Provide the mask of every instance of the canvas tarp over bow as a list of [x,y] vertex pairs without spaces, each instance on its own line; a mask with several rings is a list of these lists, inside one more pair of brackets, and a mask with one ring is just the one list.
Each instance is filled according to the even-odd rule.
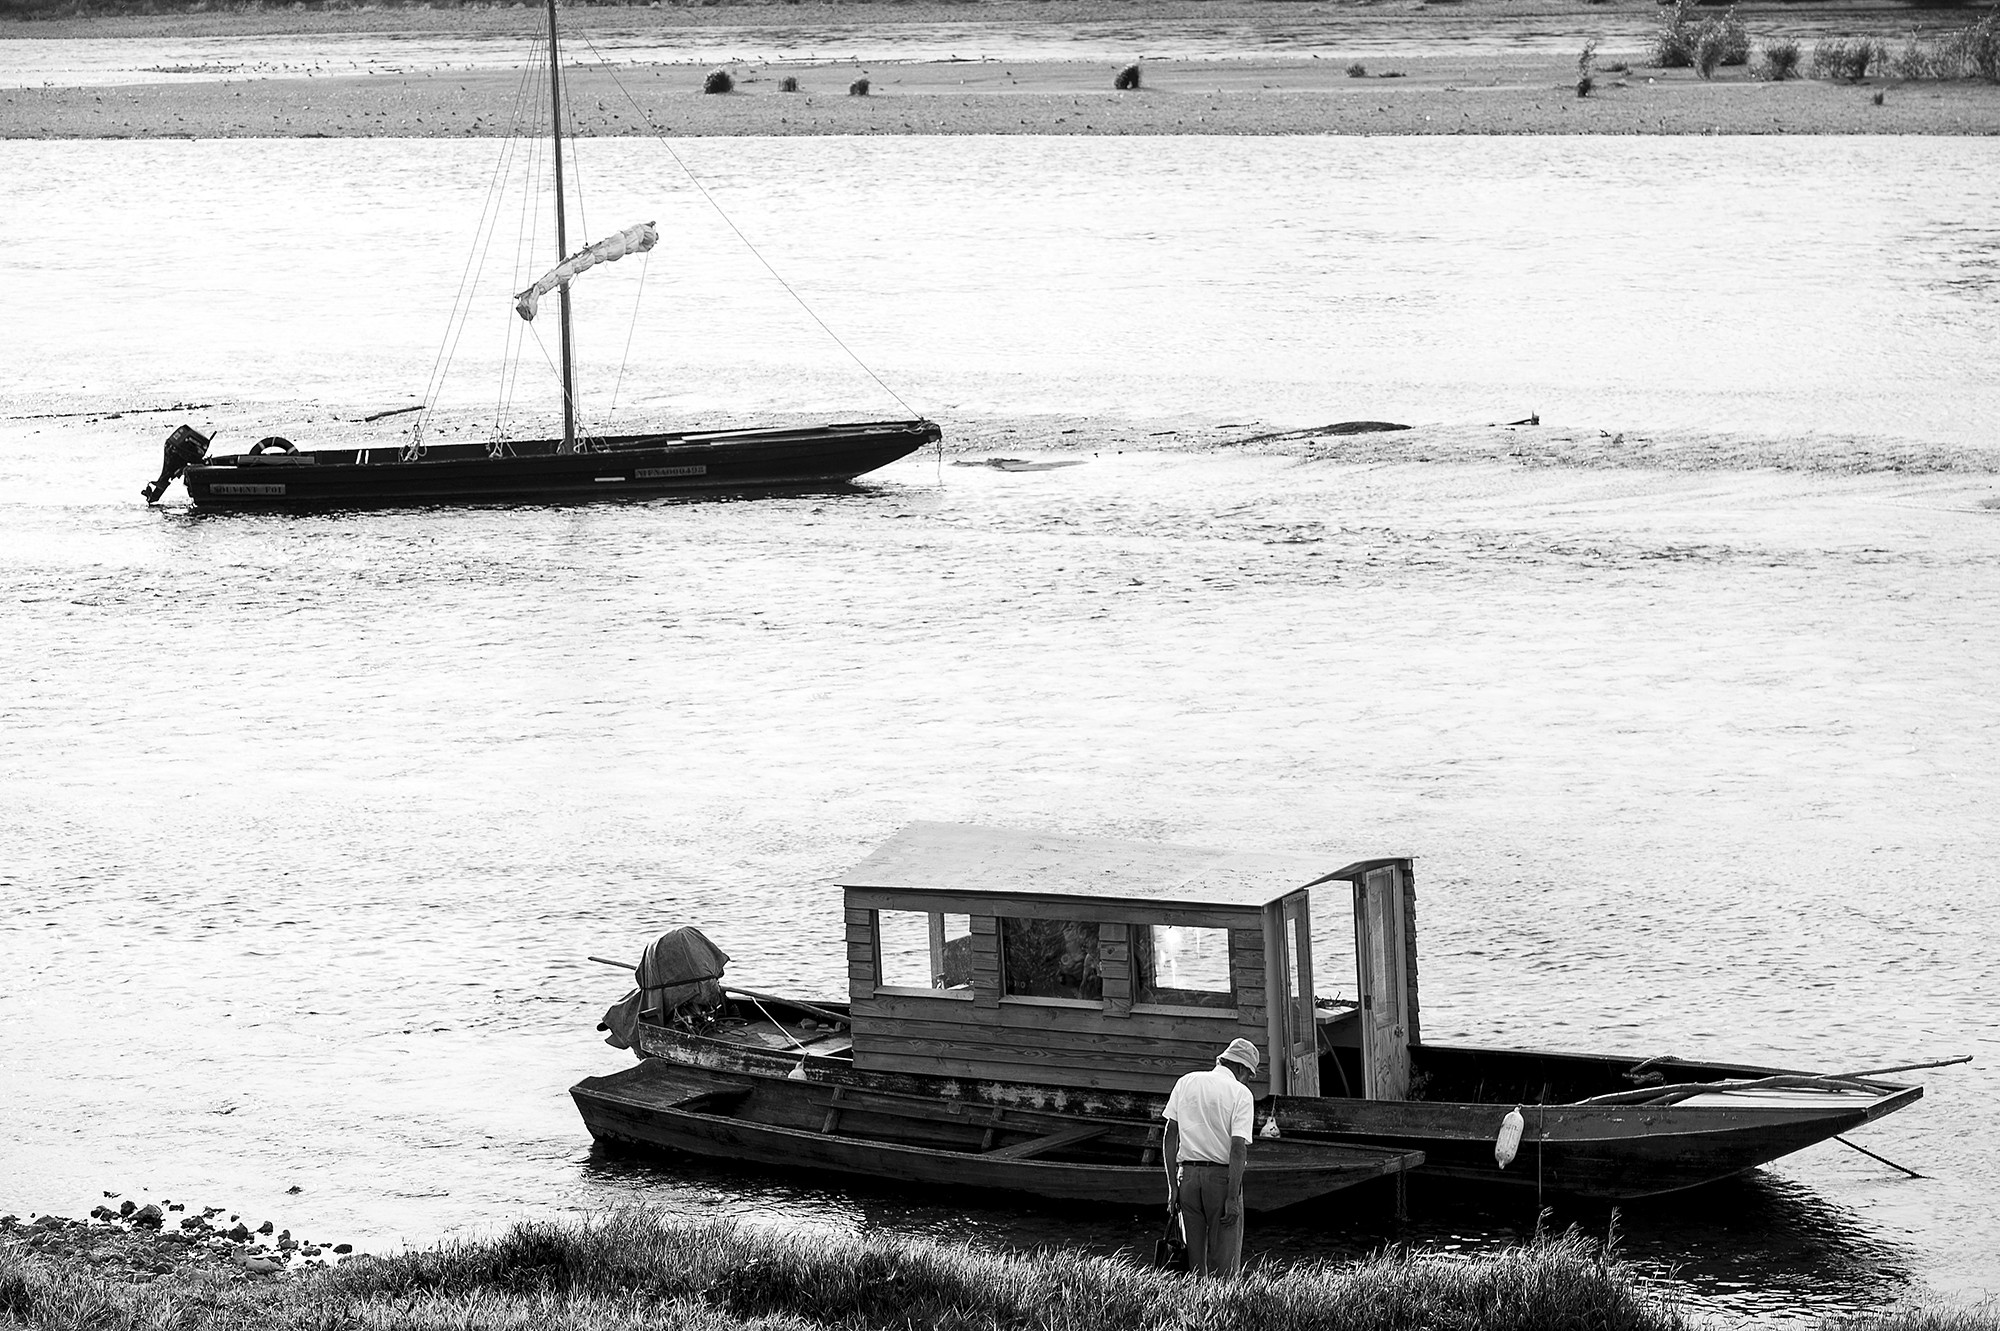
[[649,252],[657,243],[659,235],[654,223],[636,224],[588,246],[563,261],[527,289],[517,294],[515,306],[522,319],[531,321],[536,317],[540,297],[600,263],[615,261],[629,254]]

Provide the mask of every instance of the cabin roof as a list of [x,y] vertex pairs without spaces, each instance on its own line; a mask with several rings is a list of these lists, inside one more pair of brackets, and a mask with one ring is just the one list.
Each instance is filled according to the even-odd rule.
[[1258,907],[1336,875],[1304,856],[1223,851],[1182,845],[1041,833],[1013,829],[919,821],[905,828],[835,880],[842,888],[977,895],[1082,898],[1202,907]]

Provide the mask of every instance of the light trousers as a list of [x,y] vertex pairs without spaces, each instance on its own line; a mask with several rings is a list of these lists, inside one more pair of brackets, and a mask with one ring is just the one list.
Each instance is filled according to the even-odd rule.
[[1188,1248],[1191,1272],[1222,1277],[1234,1277],[1240,1264],[1244,1230],[1240,1196],[1234,1219],[1223,1219],[1228,1180],[1227,1167],[1184,1163],[1179,1168],[1179,1191],[1183,1237]]

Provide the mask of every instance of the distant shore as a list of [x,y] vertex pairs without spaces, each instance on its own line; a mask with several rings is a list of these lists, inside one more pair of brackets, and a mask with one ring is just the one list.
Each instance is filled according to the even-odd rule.
[[[1114,90],[1120,63],[1097,60],[898,60],[729,63],[733,92],[704,94],[708,63],[585,65],[573,71],[571,104],[580,135],[751,136],[914,134],[933,135],[2000,134],[2000,84],[1976,80],[1756,80],[1744,65],[1725,66],[1705,80],[1689,69],[1648,68],[1639,53],[1608,48],[1594,62],[1589,96],[1578,96],[1579,59],[1586,39],[1612,22],[1628,34],[1652,23],[1658,6],[1626,0],[1610,5],[1473,0],[1447,5],[1390,0],[1336,11],[1345,31],[1378,31],[1431,53],[1354,59],[1272,45],[1227,58],[1138,58],[1145,31],[1133,35],[1140,87]],[[333,76],[161,78],[150,83],[0,88],[0,135],[11,138],[472,137],[507,134],[521,79],[516,70],[472,69]],[[496,36],[532,32],[532,12],[512,8],[295,10],[57,19],[0,24],[0,39],[132,41],[138,51],[157,41],[375,33]],[[584,8],[575,22],[663,40],[715,26],[783,38],[832,23],[842,29],[1028,24],[1041,28],[1112,21],[1126,11],[1074,0],[1035,4],[727,4],[696,8]],[[1753,42],[1801,32],[1856,31],[1893,45],[1901,32],[1973,23],[1985,10],[1798,4],[1742,10]],[[1164,4],[1149,21],[1199,14],[1201,23],[1311,22],[1320,7],[1228,1],[1209,8]],[[1547,49],[1566,27],[1575,32],[1575,54]],[[1489,54],[1462,53],[1473,36]],[[1539,44],[1509,41],[1532,32]],[[867,96],[849,94],[865,78]]]

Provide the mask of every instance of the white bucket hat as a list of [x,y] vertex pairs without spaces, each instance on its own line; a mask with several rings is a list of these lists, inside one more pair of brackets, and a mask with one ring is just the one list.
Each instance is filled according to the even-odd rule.
[[1260,1059],[1257,1049],[1249,1040],[1240,1037],[1232,1040],[1222,1053],[1218,1055],[1217,1062],[1229,1061],[1243,1065],[1253,1077],[1258,1071]]

